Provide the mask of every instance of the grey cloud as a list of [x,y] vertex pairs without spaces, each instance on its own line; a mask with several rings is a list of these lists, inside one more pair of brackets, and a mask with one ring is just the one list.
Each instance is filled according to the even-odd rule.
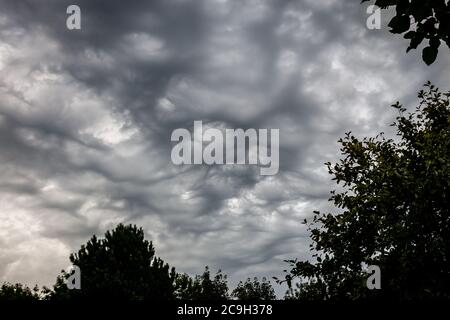
[[[444,50],[431,68],[423,65],[417,52],[405,54],[406,44],[388,33],[385,23],[382,30],[370,31],[365,28],[365,7],[349,1],[187,1],[77,1],[82,11],[82,31],[70,31],[65,28],[66,10],[71,1],[22,1],[0,0],[0,154],[2,179],[0,183],[0,280],[50,284],[68,259],[69,252],[74,251],[94,233],[99,235],[119,222],[136,223],[143,226],[155,243],[159,255],[183,271],[199,273],[206,264],[230,273],[233,283],[248,276],[278,276],[286,265],[281,260],[296,257],[309,257],[307,231],[300,222],[316,209],[328,210],[329,191],[333,188],[323,163],[340,157],[336,140],[349,130],[361,135],[372,135],[384,130],[396,115],[386,107],[397,99],[414,105],[416,91],[428,78],[445,87],[449,79],[445,70],[450,58]],[[274,177],[261,177],[255,167],[239,166],[207,167],[203,166],[177,167],[170,163],[170,134],[177,127],[191,128],[194,120],[234,128],[280,128],[280,173]],[[48,251],[49,256],[44,263],[32,248]],[[34,226],[28,229],[24,221]]]

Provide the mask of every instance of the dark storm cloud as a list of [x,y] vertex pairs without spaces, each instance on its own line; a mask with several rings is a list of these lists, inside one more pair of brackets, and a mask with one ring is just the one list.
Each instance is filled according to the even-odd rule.
[[[100,234],[120,222],[141,224],[155,243],[159,254],[182,271],[197,273],[207,264],[231,274],[233,281],[252,275],[276,276],[284,267],[283,258],[308,257],[307,231],[300,221],[317,209],[328,210],[329,189],[333,188],[323,163],[339,157],[336,141],[348,129],[360,135],[373,135],[386,129],[395,115],[386,106],[397,100],[415,104],[415,92],[428,78],[443,86],[449,82],[445,69],[450,59],[443,50],[433,67],[425,67],[416,51],[405,56],[406,44],[388,33],[386,29],[371,31],[365,28],[365,7],[349,1],[220,1],[77,1],[82,13],[82,31],[70,31],[65,28],[66,8],[72,1],[26,1],[0,0],[0,173],[0,224],[0,278],[12,281],[51,283],[58,271],[68,263],[68,253],[76,249],[93,233]],[[203,120],[204,124],[224,128],[280,128],[280,173],[273,177],[261,177],[257,168],[244,166],[196,166],[176,167],[170,163],[170,134],[177,127],[192,129],[193,120]],[[35,253],[42,250],[48,255],[42,259]]]

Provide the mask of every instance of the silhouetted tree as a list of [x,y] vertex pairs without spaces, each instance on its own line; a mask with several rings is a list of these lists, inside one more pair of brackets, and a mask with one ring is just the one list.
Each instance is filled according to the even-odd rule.
[[39,300],[39,290],[37,286],[32,289],[26,286],[19,283],[13,284],[8,283],[4,283],[0,288],[0,301],[9,301],[13,300],[28,301],[34,301]]
[[198,275],[193,279],[186,274],[179,274],[175,282],[176,284],[176,296],[178,299],[191,300],[224,300],[229,298],[228,292],[227,277],[219,270],[212,280],[208,266],[206,266],[202,275]]
[[[405,114],[406,109],[397,102],[393,107],[399,110],[399,115],[393,125],[397,128],[398,141],[387,139],[381,134],[375,138],[358,139],[349,133],[341,140],[343,160],[334,165],[327,163],[328,169],[338,184],[342,183],[343,190],[339,192],[332,191],[331,200],[340,211],[336,214],[316,212],[310,227],[312,238],[311,250],[315,261],[289,261],[293,268],[285,279],[289,284],[295,279],[301,282],[293,297],[307,299],[338,299],[381,298],[408,299],[450,298],[450,120],[449,93],[442,93],[430,83],[426,83],[426,89],[419,92],[420,103],[415,112]],[[366,265],[378,265],[381,270],[381,290],[368,290],[365,285],[368,276],[365,272]]]
[[[397,34],[404,34],[404,38],[410,40],[410,44],[407,50],[416,49],[426,38],[429,44],[423,50],[422,56],[425,63],[429,65],[433,63],[437,56],[439,47],[442,40],[450,49],[450,3],[445,0],[375,0],[374,3],[381,8],[395,7],[396,11],[396,15],[389,21],[390,32]],[[367,2],[373,0],[362,0],[361,2]]]
[[240,300],[272,300],[276,299],[275,291],[269,281],[265,280],[267,279],[263,277],[261,282],[255,277],[252,282],[249,277],[245,282],[240,281],[237,287],[232,292],[231,296]]
[[155,252],[152,243],[144,239],[144,231],[136,226],[119,224],[114,230],[106,232],[104,239],[98,239],[94,236],[76,253],[70,255],[70,261],[81,269],[81,290],[69,290],[65,284],[68,274],[64,272],[58,278],[53,291],[49,295],[49,299],[128,299],[138,300],[145,299],[174,299],[174,290],[175,270],[155,256]]

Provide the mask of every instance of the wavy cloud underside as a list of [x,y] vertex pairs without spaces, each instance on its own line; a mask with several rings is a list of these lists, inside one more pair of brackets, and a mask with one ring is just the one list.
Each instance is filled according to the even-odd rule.
[[[308,233],[301,220],[311,216],[313,210],[329,210],[328,197],[334,186],[323,163],[339,159],[337,139],[350,130],[359,136],[370,136],[387,129],[396,115],[388,106],[398,99],[413,108],[417,91],[428,78],[447,90],[449,57],[444,48],[433,66],[422,64],[419,50],[405,55],[406,41],[389,34],[384,20],[381,30],[367,30],[365,7],[354,1],[230,1],[222,0],[186,1],[77,1],[82,13],[82,31],[69,31],[66,27],[66,9],[71,1],[0,1],[0,280],[51,285],[60,270],[68,265],[68,256],[93,234],[100,235],[120,222],[139,224],[156,246],[157,254],[179,270],[193,274],[201,272],[204,264],[230,274],[233,283],[248,276],[279,276],[285,266],[283,259],[298,257],[308,258]],[[171,132],[177,128],[192,128],[193,120],[202,120],[206,125],[227,128],[280,128],[280,170],[276,176],[260,176],[258,168],[251,166],[175,166],[170,162]]]

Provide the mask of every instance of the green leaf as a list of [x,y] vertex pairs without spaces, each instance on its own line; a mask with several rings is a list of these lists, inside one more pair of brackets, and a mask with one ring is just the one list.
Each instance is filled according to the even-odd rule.
[[408,52],[412,49],[416,49],[421,43],[424,40],[425,36],[423,33],[417,32],[416,32],[414,36],[411,40],[409,47],[408,47],[406,52]]
[[438,48],[439,48],[441,42],[440,42],[439,38],[435,37],[434,37],[432,38],[431,38],[429,42],[430,46],[437,49]]
[[397,0],[376,0],[374,4],[381,8],[386,8],[390,6],[396,5],[397,4]]
[[438,49],[430,46],[424,48],[422,54],[423,61],[428,65],[430,65],[436,60],[438,52]]
[[397,33],[399,34],[408,31],[410,27],[410,19],[408,15],[403,15],[401,16],[394,16],[390,21],[388,25],[391,28],[390,32],[393,33]]
[[399,0],[397,4],[396,10],[398,15],[406,13],[410,5],[409,1],[407,0]]
[[404,39],[413,39],[416,33],[415,31],[411,31],[407,32],[404,36],[403,35]]

